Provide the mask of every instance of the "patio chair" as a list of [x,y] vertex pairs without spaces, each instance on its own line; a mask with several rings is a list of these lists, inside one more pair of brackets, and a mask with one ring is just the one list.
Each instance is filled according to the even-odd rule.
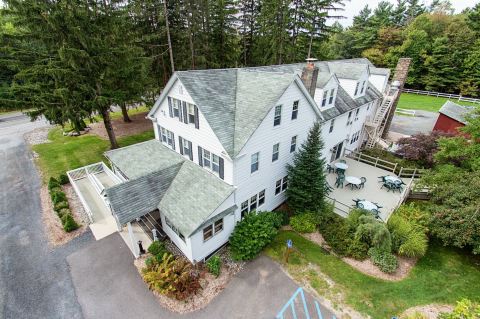
[[366,177],[362,177],[360,178],[361,182],[358,187],[358,188],[362,188],[364,187],[367,180]]
[[377,182],[385,182],[385,177],[387,176],[380,176],[377,178],[381,179]]
[[378,209],[383,208],[383,206],[381,206],[377,203],[375,202],[374,204],[376,205]]
[[359,199],[353,199],[351,200],[355,203],[355,207],[358,207],[358,205],[361,200]]
[[346,164],[346,160],[341,159],[340,161],[339,159],[339,163],[343,163]]
[[336,171],[337,174],[340,175],[344,175],[345,174],[345,170],[343,169],[337,168]]
[[338,175],[336,180],[335,185],[338,189],[340,187],[342,188],[344,187],[345,177],[344,175]]
[[335,171],[334,167],[333,167],[329,164],[326,165],[328,173],[334,173]]
[[328,194],[332,192],[333,191],[333,187],[331,187],[327,182],[325,185],[325,190]]
[[379,219],[380,217],[380,211],[378,209],[375,209],[371,210],[371,211],[375,217],[375,218]]
[[389,193],[390,190],[394,191],[396,187],[394,184],[388,181],[384,181],[381,187],[381,190],[384,186],[386,188]]

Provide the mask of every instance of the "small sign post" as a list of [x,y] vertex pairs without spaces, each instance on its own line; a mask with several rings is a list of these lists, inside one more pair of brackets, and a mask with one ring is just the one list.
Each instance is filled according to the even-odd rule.
[[293,243],[291,239],[288,239],[286,243],[287,245],[285,256],[285,262],[288,263],[288,259],[291,252],[293,248]]

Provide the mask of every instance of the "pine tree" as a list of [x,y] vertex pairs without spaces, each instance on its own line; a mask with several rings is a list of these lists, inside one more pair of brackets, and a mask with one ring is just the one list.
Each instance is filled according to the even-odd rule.
[[287,165],[288,177],[288,187],[286,193],[288,205],[297,213],[308,211],[320,213],[325,206],[326,187],[325,164],[325,159],[321,157],[324,145],[321,136],[321,127],[319,123],[315,123],[310,131],[306,141],[302,145],[299,151],[294,156],[293,165]]

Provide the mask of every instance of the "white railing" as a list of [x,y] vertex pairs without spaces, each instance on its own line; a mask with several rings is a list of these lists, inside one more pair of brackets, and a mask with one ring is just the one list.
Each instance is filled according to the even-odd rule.
[[467,97],[461,96],[463,95],[445,93],[430,91],[419,90],[407,89],[403,89],[402,92],[415,94],[432,96],[437,97],[444,97],[450,99],[456,99],[460,101],[463,101],[475,103],[480,103],[480,99]]
[[343,203],[339,201],[334,198],[332,198],[327,195],[326,197],[327,201],[328,202],[333,205],[334,211],[339,215],[346,218],[348,215],[351,209],[353,209],[353,205],[348,205]]
[[415,116],[416,114],[416,110],[411,110],[399,108],[396,108],[395,112],[397,113],[404,114],[411,116]]
[[83,206],[88,217],[90,223],[93,223],[93,215],[89,206],[83,197],[75,182],[79,178],[75,179],[74,178],[74,177],[79,170],[78,169],[76,170],[67,172],[67,175],[72,186],[79,199]]

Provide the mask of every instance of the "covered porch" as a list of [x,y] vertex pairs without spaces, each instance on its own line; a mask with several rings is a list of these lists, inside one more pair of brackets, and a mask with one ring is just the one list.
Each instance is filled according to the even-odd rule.
[[396,176],[392,171],[361,162],[348,157],[343,157],[336,161],[329,164],[334,168],[336,163],[343,160],[347,166],[344,174],[346,178],[353,177],[361,178],[365,177],[366,181],[362,187],[357,187],[348,185],[348,180],[344,182],[343,187],[336,187],[337,173],[327,171],[327,181],[332,190],[328,196],[328,200],[334,204],[334,211],[341,216],[346,217],[351,209],[355,208],[356,205],[355,200],[363,200],[378,204],[379,218],[386,222],[392,213],[404,200],[408,193],[412,182],[412,178],[401,178],[404,184],[401,191],[393,191],[383,187],[378,177],[383,176]]

